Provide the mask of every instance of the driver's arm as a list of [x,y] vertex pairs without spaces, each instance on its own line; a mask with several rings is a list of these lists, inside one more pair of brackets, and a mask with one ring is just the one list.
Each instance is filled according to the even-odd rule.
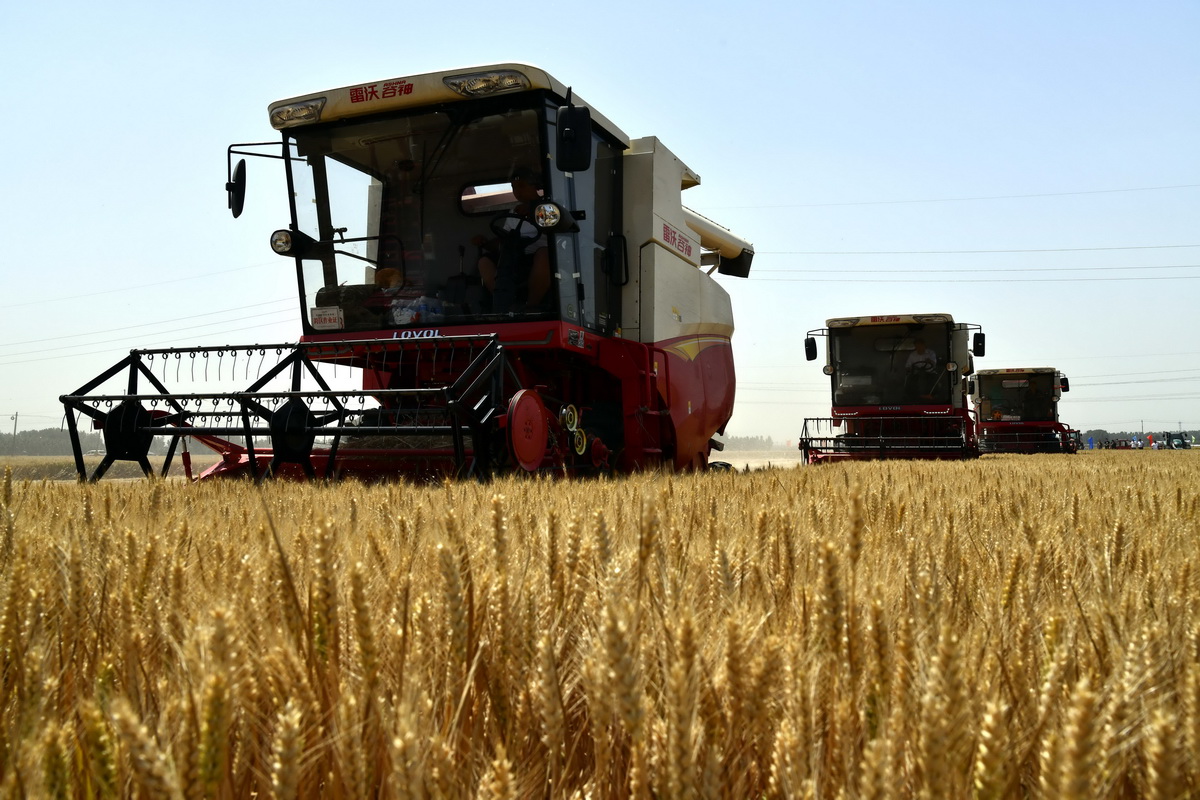
[[470,243],[479,249],[479,256],[488,255],[495,256],[499,250],[499,238],[489,238],[481,234],[477,234],[470,239]]

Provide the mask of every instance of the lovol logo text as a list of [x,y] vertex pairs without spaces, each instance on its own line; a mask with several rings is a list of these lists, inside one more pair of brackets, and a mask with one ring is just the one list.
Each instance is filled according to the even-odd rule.
[[393,338],[405,339],[428,338],[435,338],[440,336],[440,329],[426,329],[422,330],[408,330],[398,331],[394,333]]

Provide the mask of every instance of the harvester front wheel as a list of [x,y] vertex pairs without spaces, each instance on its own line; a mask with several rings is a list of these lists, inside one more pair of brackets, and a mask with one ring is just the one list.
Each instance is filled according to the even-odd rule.
[[509,403],[508,410],[508,444],[514,462],[527,472],[533,472],[541,466],[546,456],[549,439],[549,431],[546,408],[540,396],[532,390],[522,389],[515,393]]

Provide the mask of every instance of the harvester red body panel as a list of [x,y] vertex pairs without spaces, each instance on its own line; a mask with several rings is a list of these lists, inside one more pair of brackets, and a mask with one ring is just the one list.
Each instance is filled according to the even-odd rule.
[[832,406],[830,418],[806,418],[798,446],[809,463],[890,458],[931,459],[959,459],[979,456],[974,424],[967,406],[963,376],[972,372],[973,355],[983,355],[983,335],[976,332],[973,347],[968,342],[970,331],[978,326],[954,322],[950,314],[910,314],[835,318],[827,321],[827,328],[811,332],[806,342],[806,356],[812,361],[817,355],[814,334],[827,337],[826,373],[831,379]]
[[[77,444],[76,420],[82,414],[105,431],[106,455],[93,480],[118,459],[147,463],[148,444],[156,436],[170,439],[169,460],[179,442],[197,441],[222,456],[205,476],[486,476],[505,471],[588,473],[616,470],[704,468],[734,408],[733,315],[728,295],[711,273],[746,278],[754,252],[749,243],[681,204],[681,191],[699,183],[696,175],[654,137],[632,140],[553,77],[528,65],[503,64],[363,84],[280,101],[268,109],[279,143],[231,146],[227,191],[236,217],[245,203],[245,160],[233,163],[233,155],[260,156],[282,166],[292,220],[272,236],[272,248],[295,263],[303,335],[293,344],[139,350],[62,400]],[[233,361],[227,372],[244,380],[237,390],[168,390],[171,373],[196,362]],[[124,375],[122,391],[104,392],[103,385]],[[77,469],[86,476],[77,445]]]
[[1079,432],[1059,421],[1058,405],[1062,392],[1069,391],[1069,383],[1065,375],[1051,366],[979,370],[970,382],[971,395],[977,422],[976,427],[981,453],[1076,453],[1079,446]]

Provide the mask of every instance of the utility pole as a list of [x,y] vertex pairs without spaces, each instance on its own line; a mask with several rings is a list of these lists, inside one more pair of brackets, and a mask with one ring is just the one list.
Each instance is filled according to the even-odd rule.
[[11,419],[14,421],[12,445],[10,455],[16,455],[16,437],[19,412],[17,412],[12,415]]

